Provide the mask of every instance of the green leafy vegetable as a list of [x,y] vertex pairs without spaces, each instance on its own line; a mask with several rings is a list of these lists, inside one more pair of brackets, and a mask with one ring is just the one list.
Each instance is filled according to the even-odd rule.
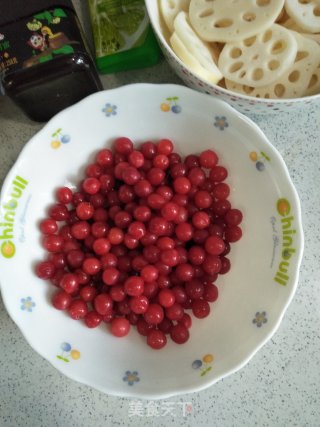
[[122,49],[126,44],[126,37],[132,36],[138,29],[145,16],[145,8],[143,0],[89,0],[89,4],[91,16],[93,36],[95,41],[96,53],[98,57],[114,53]]
[[144,11],[140,9],[134,9],[125,13],[114,16],[113,22],[116,27],[120,30],[123,31],[129,35],[131,35],[135,33],[138,29],[144,17]]

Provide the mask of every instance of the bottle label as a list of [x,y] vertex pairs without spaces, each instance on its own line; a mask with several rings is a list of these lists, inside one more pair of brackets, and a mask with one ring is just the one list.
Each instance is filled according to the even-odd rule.
[[74,12],[60,8],[55,9],[42,11],[30,17],[19,20],[5,26],[0,27],[0,73],[6,71],[14,71],[18,69],[25,69],[52,60],[57,57],[63,55],[71,54],[78,51],[84,51],[85,49]]
[[144,0],[89,0],[92,29],[96,53],[96,57],[99,58],[128,50],[140,46],[144,43],[148,28],[149,22]]

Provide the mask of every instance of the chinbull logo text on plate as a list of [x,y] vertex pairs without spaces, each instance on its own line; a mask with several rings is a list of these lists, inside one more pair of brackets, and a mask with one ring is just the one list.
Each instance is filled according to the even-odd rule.
[[19,200],[22,196],[23,192],[28,184],[28,181],[17,175],[13,180],[11,186],[11,190],[8,197],[7,201],[3,202],[0,213],[0,251],[2,256],[6,258],[12,258],[15,253],[15,246],[13,241],[15,232],[15,222],[17,209],[19,204]]
[[294,239],[296,232],[293,226],[294,226],[295,219],[293,215],[291,215],[291,208],[290,203],[285,199],[283,198],[278,200],[277,205],[277,210],[281,217],[280,223],[281,223],[282,246],[281,249],[281,257],[274,280],[281,285],[286,286],[289,279],[288,272],[290,265],[292,255],[294,255],[296,251],[294,247]]

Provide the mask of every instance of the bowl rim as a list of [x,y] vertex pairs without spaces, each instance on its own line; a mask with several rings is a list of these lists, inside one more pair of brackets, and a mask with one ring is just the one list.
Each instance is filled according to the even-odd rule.
[[104,90],[90,95],[77,103],[61,111],[46,123],[44,127],[35,133],[27,142],[19,154],[14,163],[8,172],[3,182],[0,194],[5,194],[5,190],[10,184],[12,179],[12,175],[25,152],[51,125],[56,119],[69,113],[80,109],[85,105],[88,99],[93,99],[101,96],[101,93],[115,93],[121,91],[125,92],[128,88],[132,88],[136,89],[138,93],[142,90],[146,90],[146,93],[150,93],[153,87],[176,89],[194,94],[195,96],[210,99],[211,102],[221,105],[237,118],[253,128],[255,132],[259,134],[273,154],[281,164],[282,169],[286,179],[286,184],[290,189],[296,205],[296,209],[295,213],[297,222],[296,226],[298,238],[296,267],[292,275],[291,280],[292,285],[285,304],[283,304],[278,316],[271,329],[247,356],[223,373],[217,377],[203,382],[197,386],[176,386],[169,391],[159,391],[154,393],[137,391],[133,393],[120,391],[107,391],[102,387],[93,384],[88,380],[78,378],[77,374],[63,369],[56,363],[54,359],[50,360],[40,348],[33,343],[28,330],[24,328],[7,301],[3,291],[4,287],[0,279],[0,291],[4,305],[11,318],[17,326],[20,332],[33,350],[40,355],[56,369],[61,373],[72,380],[113,396],[141,399],[154,400],[168,398],[175,396],[197,392],[207,389],[222,379],[238,371],[246,365],[255,355],[272,337],[276,333],[287,310],[295,294],[298,284],[300,266],[302,261],[304,248],[304,237],[302,220],[301,203],[296,189],[290,176],[289,171],[281,155],[276,148],[269,140],[259,126],[246,116],[238,111],[223,100],[214,98],[207,94],[201,93],[183,85],[171,84],[134,83],[111,89]]
[[280,99],[276,98],[259,98],[237,92],[233,92],[226,88],[220,86],[216,84],[215,85],[203,79],[188,68],[182,60],[178,57],[169,44],[161,31],[155,16],[153,12],[152,13],[153,8],[157,8],[160,17],[161,12],[159,6],[159,0],[145,0],[146,6],[151,24],[156,35],[160,40],[162,44],[169,53],[179,64],[183,68],[185,69],[196,78],[200,81],[204,82],[207,86],[219,91],[223,94],[229,97],[236,97],[240,99],[243,99],[249,102],[253,102],[253,101],[257,104],[279,103],[279,105],[298,103],[311,103],[316,100],[320,98],[320,93],[303,97],[289,98],[284,98]]

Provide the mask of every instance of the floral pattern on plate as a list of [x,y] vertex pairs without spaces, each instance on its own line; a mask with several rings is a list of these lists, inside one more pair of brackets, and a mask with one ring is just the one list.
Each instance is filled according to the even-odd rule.
[[200,371],[200,376],[203,376],[207,374],[212,368],[211,364],[212,364],[214,360],[214,357],[211,353],[204,355],[201,360],[199,359],[194,360],[192,364],[192,368]]
[[229,127],[229,124],[226,117],[224,116],[215,116],[214,126],[221,130],[222,131]]
[[252,321],[252,323],[256,325],[256,326],[260,328],[263,324],[267,323],[268,319],[267,318],[267,314],[264,310],[263,312],[256,312],[256,313]]
[[170,111],[176,114],[180,113],[182,111],[182,107],[178,104],[179,97],[175,96],[171,97],[167,97],[164,102],[161,103],[160,107],[161,111],[166,112],[170,112]]
[[51,145],[51,148],[55,149],[55,150],[61,147],[61,144],[66,144],[70,142],[71,138],[69,135],[63,132],[62,133],[62,128],[58,128],[56,131],[51,134],[51,138],[52,138],[50,145]]
[[32,300],[33,299],[29,296],[25,298],[21,298],[20,302],[21,304],[20,309],[23,311],[32,312],[34,307],[36,306],[36,303]]
[[110,103],[106,103],[102,111],[108,117],[112,116],[117,115],[117,106]]
[[261,172],[265,170],[265,166],[266,162],[270,162],[271,159],[270,158],[264,151],[256,152],[258,151],[251,151],[249,154],[249,156],[250,160],[254,162],[257,170]]
[[64,361],[64,362],[68,363],[70,362],[70,358],[74,360],[78,360],[79,359],[81,355],[79,350],[75,349],[72,348],[71,344],[70,344],[67,342],[63,342],[60,347],[62,351],[61,354],[57,355],[56,357],[60,360]]
[[123,377],[123,381],[127,382],[129,386],[135,385],[133,384],[140,381],[140,379],[137,371],[129,371],[129,370],[125,372],[125,376]]

